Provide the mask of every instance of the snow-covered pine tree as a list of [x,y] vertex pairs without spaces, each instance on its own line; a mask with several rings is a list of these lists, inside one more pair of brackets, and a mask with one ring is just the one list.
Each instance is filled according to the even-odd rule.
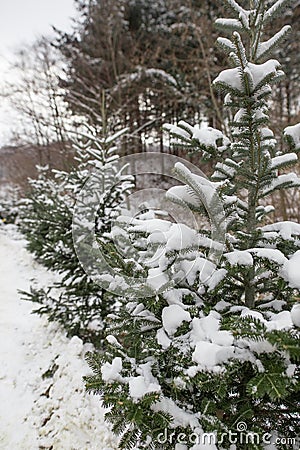
[[78,165],[69,172],[53,171],[51,179],[47,175],[47,169],[42,169],[39,178],[31,181],[32,191],[22,211],[21,230],[28,239],[28,248],[43,265],[59,274],[61,279],[46,290],[32,287],[30,293],[23,293],[26,299],[42,304],[35,312],[39,314],[47,314],[49,320],[60,322],[66,329],[70,335],[78,335],[86,341],[92,341],[96,346],[101,345],[101,338],[105,325],[107,314],[114,310],[115,302],[112,295],[100,288],[87,274],[79,261],[74,248],[72,232],[73,215],[77,197],[92,171],[97,175],[93,178],[103,189],[101,197],[98,202],[96,232],[98,239],[105,239],[104,235],[110,230],[112,220],[119,215],[127,194],[133,185],[130,177],[122,174],[118,167],[117,142],[127,130],[123,130],[112,136],[108,135],[104,120],[101,137],[92,128],[88,127],[88,131],[81,133],[74,143]]
[[[226,93],[225,103],[233,114],[230,140],[217,130],[203,130],[183,122],[167,126],[174,143],[213,157],[217,160],[211,181],[195,174],[180,163],[174,168],[184,185],[169,189],[168,197],[194,211],[208,210],[212,219],[212,236],[181,223],[174,223],[148,216],[134,219],[121,218],[133,243],[140,274],[146,277],[146,284],[141,282],[138,296],[130,286],[122,285],[125,298],[123,308],[115,315],[107,337],[109,348],[105,355],[89,354],[89,362],[94,374],[85,378],[87,390],[101,394],[103,403],[111,409],[106,416],[121,437],[120,448],[185,449],[260,449],[267,448],[282,449],[293,448],[293,443],[280,438],[294,438],[294,448],[298,448],[297,437],[299,430],[299,338],[300,316],[299,294],[300,286],[300,224],[291,222],[272,223],[273,206],[267,204],[268,196],[275,191],[300,185],[300,180],[295,173],[278,174],[279,170],[296,164],[300,141],[299,124],[286,129],[285,134],[291,148],[284,153],[278,152],[272,131],[268,127],[268,100],[272,85],[284,76],[278,61],[265,59],[290,29],[285,27],[264,43],[263,34],[265,26],[289,3],[285,0],[249,0],[247,10],[234,0],[225,0],[234,18],[218,20],[218,26],[231,32],[230,38],[219,38],[219,44],[228,52],[232,67],[220,73],[213,85]],[[226,222],[225,244],[213,236],[222,236]],[[213,433],[215,440],[210,442],[204,433]]]
[[19,227],[21,231],[26,237],[28,242],[27,245],[28,250],[33,254],[36,259],[46,267],[51,269],[55,265],[57,253],[59,252],[58,246],[61,245],[52,236],[57,234],[58,229],[67,229],[69,218],[66,214],[66,208],[64,203],[65,187],[65,183],[68,177],[68,173],[64,173],[64,176],[60,178],[60,172],[57,172],[58,180],[48,166],[37,166],[38,175],[37,179],[29,179],[29,191],[26,198],[22,200],[20,211],[20,220]]

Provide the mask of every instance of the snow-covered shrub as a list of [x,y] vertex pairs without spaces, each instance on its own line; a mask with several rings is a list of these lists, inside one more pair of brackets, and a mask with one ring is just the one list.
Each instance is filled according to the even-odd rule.
[[0,188],[0,224],[12,224],[16,223],[18,216],[20,199],[20,195],[19,188],[15,186],[9,185],[5,185]]
[[212,84],[226,94],[225,103],[233,112],[230,140],[217,130],[202,130],[185,122],[166,126],[175,144],[212,155],[215,160],[215,170],[210,180],[194,174],[181,163],[174,168],[183,185],[171,188],[167,195],[176,202],[199,213],[207,209],[212,220],[212,233],[191,228],[185,224],[159,219],[149,213],[137,218],[120,217],[114,233],[131,245],[132,254],[128,254],[135,283],[127,284],[120,270],[109,282],[119,284],[124,296],[123,307],[113,316],[107,337],[109,348],[105,355],[89,354],[89,362],[94,374],[86,377],[87,390],[100,393],[105,406],[111,407],[107,417],[121,437],[120,448],[185,449],[241,449],[292,448],[293,444],[280,438],[294,438],[294,447],[299,429],[299,338],[300,316],[299,294],[300,288],[300,224],[292,222],[272,223],[270,216],[275,207],[266,205],[266,200],[272,192],[300,186],[300,180],[295,173],[279,174],[279,170],[296,164],[300,135],[298,126],[286,131],[291,149],[278,150],[272,131],[268,127],[268,100],[273,84],[284,76],[278,61],[267,58],[272,49],[283,39],[290,27],[285,27],[267,42],[263,40],[263,29],[289,1],[248,0],[249,9],[244,9],[234,0],[225,0],[234,18],[217,20],[218,26],[232,33],[230,38],[220,38],[219,43],[228,53],[232,67],[221,72]]
[[98,204],[97,217],[97,235],[100,240],[110,230],[111,222],[119,213],[126,196],[132,185],[131,178],[124,176],[117,166],[116,142],[122,133],[112,136],[105,135],[101,137],[96,135],[90,128],[87,133],[82,134],[80,141],[76,142],[78,165],[69,172],[52,171],[50,178],[47,168],[40,168],[40,175],[38,179],[31,181],[31,194],[26,200],[21,213],[20,229],[28,239],[28,248],[43,265],[61,275],[61,279],[54,286],[50,286],[48,290],[32,288],[30,293],[23,293],[26,299],[42,304],[35,312],[48,315],[49,320],[58,321],[64,325],[70,335],[77,335],[86,341],[92,340],[94,344],[100,345],[102,335],[105,325],[107,314],[114,310],[115,301],[112,295],[100,288],[85,272],[78,259],[74,248],[72,232],[73,215],[77,197],[89,176],[91,171],[95,171],[98,183],[103,187],[103,192]]

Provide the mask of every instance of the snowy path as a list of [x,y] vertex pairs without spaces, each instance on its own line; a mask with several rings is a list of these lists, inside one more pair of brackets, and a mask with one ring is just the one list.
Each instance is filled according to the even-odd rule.
[[31,314],[32,303],[19,300],[18,289],[27,290],[34,279],[44,286],[51,280],[51,275],[34,262],[32,258],[24,248],[25,242],[17,237],[14,228],[6,227],[0,228],[0,450],[36,450],[40,449],[63,450],[108,450],[117,448],[116,440],[103,422],[103,410],[97,397],[88,396],[84,391],[82,376],[90,372],[84,360],[84,353],[87,349],[78,338],[68,339],[57,325],[49,325],[46,319]]

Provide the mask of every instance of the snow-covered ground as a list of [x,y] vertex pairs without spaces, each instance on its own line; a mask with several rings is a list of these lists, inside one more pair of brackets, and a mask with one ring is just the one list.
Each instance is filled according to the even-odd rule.
[[28,290],[33,282],[45,287],[51,280],[53,276],[35,262],[25,248],[26,243],[17,233],[13,226],[0,226],[0,450],[111,450],[117,448],[117,441],[104,421],[104,411],[98,398],[85,393],[82,377],[90,372],[84,358],[85,352],[90,349],[77,337],[67,338],[63,330],[56,324],[49,324],[46,319],[30,313],[35,305],[20,299],[19,290]]

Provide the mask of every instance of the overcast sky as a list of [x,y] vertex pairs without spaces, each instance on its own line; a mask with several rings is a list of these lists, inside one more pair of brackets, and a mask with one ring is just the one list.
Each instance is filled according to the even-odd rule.
[[[51,35],[51,26],[53,25],[59,29],[66,30],[70,30],[71,26],[71,22],[70,18],[75,16],[76,13],[73,0],[0,0],[0,85],[7,76],[7,61],[11,59],[14,49],[26,42],[33,42],[35,38],[42,34]],[[1,100],[0,105],[0,147],[5,139],[7,132],[9,117],[6,104],[5,106]]]

